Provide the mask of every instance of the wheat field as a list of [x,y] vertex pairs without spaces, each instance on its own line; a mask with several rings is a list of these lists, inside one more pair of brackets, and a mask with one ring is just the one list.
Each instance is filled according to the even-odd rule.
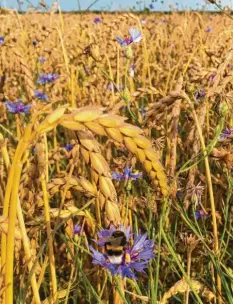
[[[0,304],[25,303],[100,303],[104,304],[143,303],[159,304],[174,303],[233,303],[232,206],[233,124],[232,110],[233,104],[233,21],[229,14],[188,12],[164,14],[102,13],[64,13],[55,7],[48,14],[32,13],[20,14],[16,11],[2,10],[0,16],[0,194],[1,217]],[[125,233],[127,244],[118,246],[123,254],[120,263],[114,263],[108,253],[106,243],[114,236],[114,231]]]

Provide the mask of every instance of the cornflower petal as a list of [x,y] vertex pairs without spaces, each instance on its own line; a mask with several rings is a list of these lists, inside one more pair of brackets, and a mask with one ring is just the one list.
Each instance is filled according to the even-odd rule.
[[5,39],[3,36],[0,36],[0,46],[4,43]]
[[7,101],[3,103],[6,105],[8,111],[14,114],[22,113],[27,114],[28,114],[31,106],[30,104],[24,105],[26,104],[23,104],[21,100],[18,100],[18,101],[11,103],[12,102],[7,102]]
[[130,263],[130,268],[134,269],[139,272],[144,272],[144,269],[148,268],[147,267],[148,261],[144,261],[142,262],[138,262]]
[[154,250],[153,246],[152,248],[145,248],[141,251],[138,253],[137,258],[138,259],[148,260],[156,256],[153,252]]
[[68,145],[64,146],[64,149],[69,152],[70,151],[75,147],[71,144],[67,144]]
[[119,36],[117,36],[116,39],[121,46],[124,47],[128,45],[126,41],[124,40],[126,39],[123,39]]
[[136,236],[134,241],[134,245],[131,251],[131,253],[134,253],[141,249],[143,249],[144,243],[147,237],[147,233],[144,233],[146,234]]
[[35,90],[35,98],[37,98],[44,101],[48,101],[48,98],[46,94],[37,90]]
[[81,229],[81,225],[75,225],[74,228],[74,234],[80,235]]
[[98,264],[104,266],[106,264],[105,260],[106,262],[106,258],[105,255],[96,250],[91,246],[89,246],[89,248],[93,254],[92,256],[93,258],[93,264]]
[[59,75],[57,74],[48,73],[48,74],[43,73],[39,73],[40,76],[38,80],[37,81],[38,84],[44,84],[53,82],[59,78]]
[[142,35],[139,29],[135,28],[130,28],[129,31],[130,34],[133,42],[135,43],[139,43],[141,41],[142,37]]
[[112,179],[121,180],[125,179],[124,178],[122,174],[119,174],[115,172],[113,172],[112,175]]
[[136,279],[136,275],[133,273],[129,267],[130,266],[120,266],[121,268],[121,274],[123,278],[128,277],[134,279]]
[[142,177],[142,173],[135,174],[131,173],[130,173],[129,177],[134,180],[135,180]]
[[23,106],[25,107],[24,108],[22,112],[25,112],[23,113],[28,114],[30,110],[31,106],[32,105],[28,104]]

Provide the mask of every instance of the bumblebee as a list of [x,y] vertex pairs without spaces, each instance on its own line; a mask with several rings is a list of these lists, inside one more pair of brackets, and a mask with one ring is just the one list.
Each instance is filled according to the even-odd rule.
[[112,236],[108,237],[105,243],[105,250],[109,260],[112,264],[121,264],[123,257],[125,246],[127,245],[127,241],[126,236],[124,232],[119,230],[117,230],[113,232]]

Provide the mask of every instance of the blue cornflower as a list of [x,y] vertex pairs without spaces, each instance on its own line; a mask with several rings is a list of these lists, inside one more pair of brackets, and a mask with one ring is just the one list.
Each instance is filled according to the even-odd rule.
[[4,43],[5,39],[3,36],[0,36],[0,46]]
[[209,216],[202,210],[197,211],[195,212],[195,216],[197,220],[201,218],[205,219]]
[[96,250],[91,246],[90,247],[92,254],[93,260],[93,264],[97,264],[110,271],[111,275],[120,275],[124,278],[125,277],[136,279],[135,270],[139,272],[143,272],[148,266],[149,260],[155,257],[154,250],[154,244],[152,240],[147,240],[147,233],[140,235],[133,235],[133,243],[129,245],[130,231],[130,227],[125,228],[121,225],[117,230],[114,226],[111,226],[109,230],[103,230],[98,233],[99,239],[96,243],[103,248],[109,237],[111,237],[114,231],[119,230],[124,232],[126,237],[127,245],[124,247],[121,261],[118,263],[111,263],[107,253],[102,253]]
[[46,61],[46,58],[42,57],[39,57],[38,60],[38,62],[43,63]]
[[69,152],[70,151],[75,147],[71,144],[67,144],[68,145],[64,146],[64,149]]
[[142,177],[142,173],[138,173],[136,174],[132,173],[132,168],[130,168],[127,166],[126,166],[122,174],[121,174],[114,172],[112,174],[112,179],[121,180],[122,180],[126,181],[130,179],[135,180]]
[[108,90],[112,91],[113,89],[114,92],[123,91],[123,85],[122,87],[121,83],[117,89],[117,85],[116,87],[113,83],[108,83],[107,88]]
[[93,22],[96,24],[98,24],[102,23],[102,19],[99,17],[95,17],[97,18],[94,18]]
[[212,31],[212,28],[209,26],[208,25],[205,31],[207,32],[207,33]]
[[229,129],[227,128],[223,130],[219,138],[220,140],[222,139],[224,140],[230,138],[232,139],[233,137],[233,129]]
[[141,41],[142,37],[142,35],[139,29],[137,28],[132,28],[132,26],[129,30],[129,32],[130,36],[125,38],[126,39],[124,39],[119,36],[116,37],[116,39],[121,46],[124,47],[125,47],[133,43],[139,43]]
[[75,225],[74,228],[73,233],[80,236],[82,228],[81,225]]
[[3,103],[6,105],[8,111],[12,113],[17,114],[21,113],[28,114],[31,107],[31,105],[29,104],[23,104],[21,100],[20,99],[15,102],[9,102],[7,101]]
[[142,37],[142,35],[139,29],[137,28],[132,28],[132,26],[129,30],[129,32],[131,36],[133,42],[135,43],[139,43],[141,41]]
[[39,73],[40,77],[37,81],[38,84],[43,84],[50,83],[58,79],[59,77],[59,75],[51,73],[45,74],[47,73]]
[[35,98],[45,101],[48,101],[48,98],[46,94],[37,90],[35,90],[35,96],[34,94]]

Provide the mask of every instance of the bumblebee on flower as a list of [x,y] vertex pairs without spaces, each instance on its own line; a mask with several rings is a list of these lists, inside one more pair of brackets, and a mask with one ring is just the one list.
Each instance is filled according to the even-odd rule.
[[[120,275],[123,277],[127,277],[135,279],[137,278],[134,272],[135,271],[144,273],[144,269],[146,269],[148,264],[149,260],[155,257],[154,250],[154,244],[152,240],[147,240],[147,233],[144,234],[134,235],[130,232],[130,227],[126,228],[121,224],[118,229],[114,226],[112,226],[108,229],[103,230],[98,233],[99,240],[95,242],[101,247],[105,247],[105,253],[102,253],[96,250],[91,246],[90,247],[92,254],[93,260],[93,264],[97,264],[110,271],[111,275]],[[129,241],[131,237],[133,240],[130,245]]]

